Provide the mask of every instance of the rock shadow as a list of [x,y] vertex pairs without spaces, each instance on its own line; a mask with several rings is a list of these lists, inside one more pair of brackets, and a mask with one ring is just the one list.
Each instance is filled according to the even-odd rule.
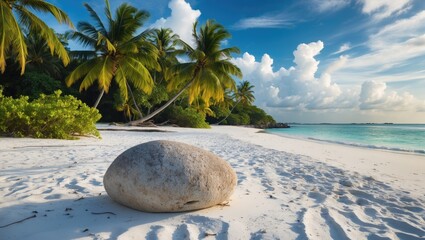
[[[0,209],[0,233],[1,239],[59,239],[73,239],[89,237],[99,238],[100,235],[105,236],[109,239],[116,239],[130,229],[137,226],[146,225],[147,230],[153,224],[160,221],[173,218],[186,213],[148,213],[130,209],[115,202],[107,195],[88,197],[76,199],[66,199],[56,200],[39,203],[30,202],[6,207]],[[27,218],[29,219],[18,223],[10,224]]]

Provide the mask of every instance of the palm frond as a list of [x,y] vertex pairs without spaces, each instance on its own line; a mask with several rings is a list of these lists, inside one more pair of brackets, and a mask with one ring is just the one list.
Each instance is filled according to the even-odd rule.
[[[98,33],[97,45],[100,46],[100,45],[105,46],[108,52],[114,53],[116,52],[116,48],[115,47],[107,37],[103,35],[99,32]],[[105,43],[105,45],[102,44]]]
[[120,93],[120,95],[123,99],[125,103],[126,102],[128,101],[128,92],[127,83],[126,72],[122,69],[124,68],[118,68],[115,76],[115,80],[118,86]]
[[6,51],[7,47],[11,44],[11,41],[18,32],[16,32],[21,30],[18,28],[12,28],[17,25],[12,24],[13,14],[9,7],[7,6],[6,2],[2,1],[0,3],[0,69],[2,73],[4,73],[6,66]]
[[23,75],[25,71],[27,52],[27,47],[26,45],[24,36],[21,30],[20,30],[18,22],[16,21],[14,17],[9,17],[12,30],[12,33],[14,38],[10,41],[14,51],[16,53],[19,64],[20,62],[21,70],[21,75]]
[[147,68],[140,62],[136,59],[134,58],[128,57],[123,61],[122,61],[120,66],[124,72],[125,72],[128,79],[136,88],[141,90],[149,94],[151,93],[154,83],[152,77],[149,72]]
[[104,89],[106,93],[108,93],[111,82],[114,75],[114,63],[110,56],[105,56],[105,57],[103,60],[99,73],[98,77],[99,87],[100,89]]
[[99,16],[89,4],[85,3],[84,4],[84,5],[92,18],[96,22],[98,30],[99,31],[104,35],[107,35],[107,31],[104,24],[103,23]]
[[40,19],[28,10],[24,8],[19,8],[21,9],[16,9],[19,15],[21,22],[28,26],[31,33],[37,33],[45,40],[49,47],[52,55],[56,53],[66,67],[70,60],[67,52],[63,45],[56,35],[54,31],[50,28]]
[[132,52],[130,53],[138,52],[138,48],[140,48],[140,45],[143,45],[143,43],[146,47],[148,44],[150,45],[150,48],[154,48],[152,44],[149,43],[145,41],[147,38],[153,31],[152,29],[148,29],[133,37],[128,40],[120,42],[119,45],[120,49],[125,52]]
[[75,51],[71,51],[69,54],[72,59],[87,60],[95,58],[97,56],[96,51],[90,50],[74,50]]
[[46,12],[50,12],[55,18],[58,22],[68,24],[71,28],[75,28],[74,27],[70,19],[66,13],[59,8],[43,0],[27,0],[23,1],[19,1],[22,5],[30,7],[35,10],[37,11]]
[[83,21],[77,24],[77,27],[78,31],[89,37],[93,39],[96,39],[99,31],[91,24],[87,22]]
[[68,87],[75,83],[76,82],[81,79],[91,70],[97,65],[99,65],[99,59],[95,58],[84,62],[81,64],[70,73],[65,80],[65,82]]
[[89,36],[86,35],[80,32],[74,31],[69,34],[69,38],[75,40],[79,42],[85,47],[90,47],[95,48],[97,44],[97,39],[94,39]]
[[196,65],[195,63],[181,63],[171,67],[171,71],[175,73],[175,77],[170,81],[168,82],[167,87],[167,91],[170,92],[176,89],[180,88],[181,85],[185,84],[185,81],[187,81],[187,78],[193,76],[195,71]]
[[117,7],[116,14],[116,18],[113,25],[111,30],[113,35],[111,38],[117,41],[126,41],[132,38],[137,29],[142,26],[144,21],[149,17],[149,13],[146,11],[140,11],[133,7],[125,3]]
[[110,5],[108,0],[105,0],[105,13],[109,21],[112,20],[112,16],[110,8]]
[[110,85],[113,75],[112,68],[113,70],[113,63],[110,59],[109,57],[104,57],[106,58],[96,59],[95,64],[93,64],[91,68],[86,74],[80,86],[80,91],[85,90],[86,90],[91,86],[92,86],[96,79],[98,80],[99,89],[103,90],[107,93],[108,93]]

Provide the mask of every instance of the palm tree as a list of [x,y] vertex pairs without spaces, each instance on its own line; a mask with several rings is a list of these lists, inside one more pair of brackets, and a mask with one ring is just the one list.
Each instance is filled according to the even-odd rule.
[[178,35],[173,33],[171,29],[166,29],[163,28],[159,29],[154,29],[152,33],[149,38],[158,51],[158,61],[161,67],[161,71],[156,71],[153,73],[154,79],[157,84],[162,84],[163,80],[168,81],[173,78],[174,73],[171,68],[175,65],[178,64],[176,46],[179,39]]
[[237,100],[227,116],[216,124],[218,125],[229,117],[238,104],[241,103],[244,105],[250,105],[254,102],[255,98],[254,96],[254,92],[252,89],[255,87],[248,81],[243,81],[238,85],[237,90],[234,94],[233,98]]
[[255,100],[253,88],[255,87],[248,81],[243,81],[238,85],[237,90],[237,91],[234,95],[235,99],[238,99],[238,103],[242,103],[244,105],[251,105],[254,101]]
[[55,53],[62,61],[64,65],[68,64],[70,60],[66,50],[52,29],[45,23],[29,10],[30,9],[53,15],[58,22],[67,24],[71,27],[73,27],[71,20],[68,17],[62,10],[44,0],[0,0],[0,69],[1,73],[4,73],[6,66],[6,56],[16,56],[21,68],[21,76],[25,71],[26,60],[28,54],[27,45],[25,41],[25,36],[24,31],[26,31],[30,34],[39,35],[47,44],[51,54]]
[[[116,10],[115,17],[113,17],[110,8],[109,1],[105,0],[106,5],[105,9],[107,24],[104,24],[98,15],[91,6],[86,3],[84,5],[95,22],[95,26],[87,22],[78,22],[77,31],[69,33],[70,37],[79,41],[86,47],[91,47],[93,50],[83,51],[72,51],[73,56],[88,59],[76,68],[66,79],[67,86],[69,86],[81,79],[80,91],[86,90],[97,81],[100,91],[99,96],[94,106],[96,108],[105,92],[108,93],[112,80],[115,80],[120,90],[120,93],[125,103],[128,99],[128,93],[132,94],[129,82],[135,87],[147,93],[151,92],[153,85],[153,80],[148,69],[160,69],[157,60],[157,52],[152,44],[146,41],[146,39],[150,33],[149,29],[135,36],[135,34],[149,16],[148,12],[139,10],[125,3],[119,6]],[[137,109],[141,118],[140,109]]]
[[30,70],[41,72],[46,74],[58,80],[64,68],[59,58],[52,56],[49,49],[48,44],[38,35],[33,34],[26,36],[26,41],[28,53],[27,58],[27,70],[32,71]]
[[201,99],[196,99],[191,107],[195,109],[196,111],[204,116],[215,116],[215,114],[210,107],[206,105],[204,101]]
[[[145,117],[129,123],[132,125],[136,125],[148,120],[162,111],[172,103],[184,92],[188,89],[188,99],[190,105],[195,99],[199,98],[203,100],[207,107],[210,105],[210,100],[213,99],[219,102],[224,99],[224,93],[226,89],[235,89],[235,82],[231,76],[242,77],[241,71],[237,66],[230,62],[231,53],[239,53],[239,49],[235,47],[221,49],[222,42],[231,36],[229,32],[225,30],[223,26],[209,19],[204,26],[201,26],[198,34],[197,27],[198,22],[195,22],[193,28],[193,35],[195,42],[195,49],[182,41],[179,42],[183,45],[184,53],[188,56],[191,62],[177,64],[174,69],[179,74],[168,85],[168,89],[175,89],[179,86],[184,85],[179,92],[166,103],[155,111]],[[185,83],[180,80],[187,79],[189,76],[190,80]]]
[[148,114],[150,113],[152,108],[155,108],[155,106],[169,99],[169,92],[166,91],[167,82],[175,76],[175,73],[171,70],[172,66],[178,64],[176,46],[178,38],[179,39],[178,35],[174,34],[171,29],[166,29],[163,28],[159,29],[153,29],[151,33],[149,34],[148,41],[151,42],[156,49],[158,54],[157,60],[160,66],[160,69],[152,69],[151,74],[155,85],[151,94],[147,95],[140,91],[135,91],[134,94],[136,100],[138,101],[133,101],[133,105],[137,104],[139,108],[140,107],[144,107]]

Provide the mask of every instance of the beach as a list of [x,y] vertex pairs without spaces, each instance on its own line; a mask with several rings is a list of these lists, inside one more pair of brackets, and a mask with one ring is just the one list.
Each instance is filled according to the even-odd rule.
[[[79,140],[63,140],[20,138],[0,138],[0,239],[207,239],[425,239],[425,155],[371,149],[272,135],[253,128],[222,126],[214,126],[210,129],[196,129],[165,127],[151,128],[123,127],[98,125],[103,139],[83,137]],[[107,168],[118,155],[130,147],[153,140],[171,140],[187,143],[210,151],[228,161],[237,173],[238,185],[228,202],[203,210],[179,213],[146,213],[127,208],[112,201],[105,192],[103,185],[103,176]]]

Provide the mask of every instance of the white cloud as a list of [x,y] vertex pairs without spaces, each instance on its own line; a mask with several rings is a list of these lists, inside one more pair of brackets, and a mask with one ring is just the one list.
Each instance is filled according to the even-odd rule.
[[351,0],[311,0],[314,5],[315,9],[320,12],[331,11],[335,11],[343,8],[350,4]]
[[[410,9],[412,0],[355,0],[362,5],[362,13],[367,14],[371,16],[376,20],[381,20],[388,17],[402,13]],[[337,11],[349,5],[353,0],[309,0],[313,5],[313,9],[319,12]]]
[[353,106],[353,102],[346,98],[347,94],[343,94],[339,86],[332,82],[330,73],[325,73],[317,78],[316,75],[318,69],[319,63],[315,58],[324,47],[323,42],[319,41],[308,44],[300,44],[294,52],[294,60],[295,66],[288,69],[282,68],[273,72],[273,60],[268,54],[264,54],[260,62],[256,61],[254,56],[246,52],[242,58],[238,58],[234,59],[235,64],[239,66],[244,74],[246,80],[251,81],[255,87],[256,103],[261,106],[272,107],[277,107],[292,110],[290,109],[309,110],[339,108],[344,108]]
[[344,44],[340,46],[339,50],[331,54],[332,55],[334,55],[342,53],[347,51],[351,49],[352,48],[350,43],[344,43]]
[[409,93],[405,92],[401,94],[394,91],[387,91],[387,85],[383,82],[371,81],[367,81],[362,84],[361,91],[359,98],[360,104],[360,109],[365,110],[378,110],[376,109],[387,111],[406,111],[411,110],[416,111],[420,111],[422,107],[422,103]]
[[239,20],[233,27],[236,29],[241,29],[260,28],[281,28],[288,27],[293,25],[293,21],[290,19],[286,17],[282,16],[262,16],[260,17],[255,17],[243,19]]
[[175,33],[179,35],[181,39],[190,44],[193,41],[192,36],[193,23],[198,19],[201,14],[200,10],[193,10],[189,3],[184,0],[171,0],[168,5],[171,10],[171,15],[167,18],[162,18],[156,21],[151,27],[162,28],[171,28]]
[[405,11],[410,8],[411,0],[359,0],[363,5],[362,12],[366,14],[372,15],[374,18],[378,20],[386,18],[392,16],[392,15],[401,13]]
[[424,103],[415,98],[413,95],[407,92],[400,93],[395,91],[389,90],[384,82],[369,81],[353,86],[341,86],[337,84],[332,80],[334,72],[346,66],[349,60],[347,56],[341,56],[332,63],[318,76],[318,70],[321,63],[315,58],[323,50],[324,46],[323,42],[318,41],[307,44],[300,44],[294,52],[294,66],[287,69],[282,67],[276,71],[273,70],[273,60],[268,54],[264,54],[261,60],[257,62],[253,55],[246,53],[241,57],[233,60],[236,65],[241,69],[244,75],[244,80],[250,81],[255,87],[256,104],[266,109],[270,113],[294,111],[305,112],[318,112],[318,110],[325,110],[326,112],[345,111],[350,110],[359,114],[363,111],[370,110],[376,112],[391,111],[389,112],[406,111],[417,112],[423,109]]
[[408,61],[417,57],[423,56],[425,53],[425,34],[411,38],[404,42],[400,43],[392,43],[370,52],[361,56],[350,59],[349,63],[347,68],[368,71],[372,73],[380,73],[380,72],[395,68],[401,64],[404,64]]
[[[393,22],[383,26],[377,31],[369,36],[369,40],[364,45],[370,49],[365,54],[354,57],[349,57],[345,66],[337,72],[338,79],[344,81],[349,80],[355,76],[359,77],[361,74],[364,81],[368,80],[385,79],[385,82],[395,80],[412,80],[418,78],[419,70],[410,68],[406,71],[406,66],[412,65],[425,55],[425,25],[422,23],[425,22],[425,10],[413,16]],[[392,71],[391,75],[386,71]],[[396,76],[394,72],[398,73]]]
[[393,23],[387,25],[382,28],[376,33],[370,36],[369,45],[371,49],[380,49],[385,48],[389,45],[401,43],[425,33],[425,24],[423,24],[425,21],[425,11],[421,11],[412,17],[398,20]]
[[344,67],[346,64],[348,60],[348,56],[347,55],[343,55],[329,65],[325,71],[325,73],[329,74],[333,74],[336,71]]

